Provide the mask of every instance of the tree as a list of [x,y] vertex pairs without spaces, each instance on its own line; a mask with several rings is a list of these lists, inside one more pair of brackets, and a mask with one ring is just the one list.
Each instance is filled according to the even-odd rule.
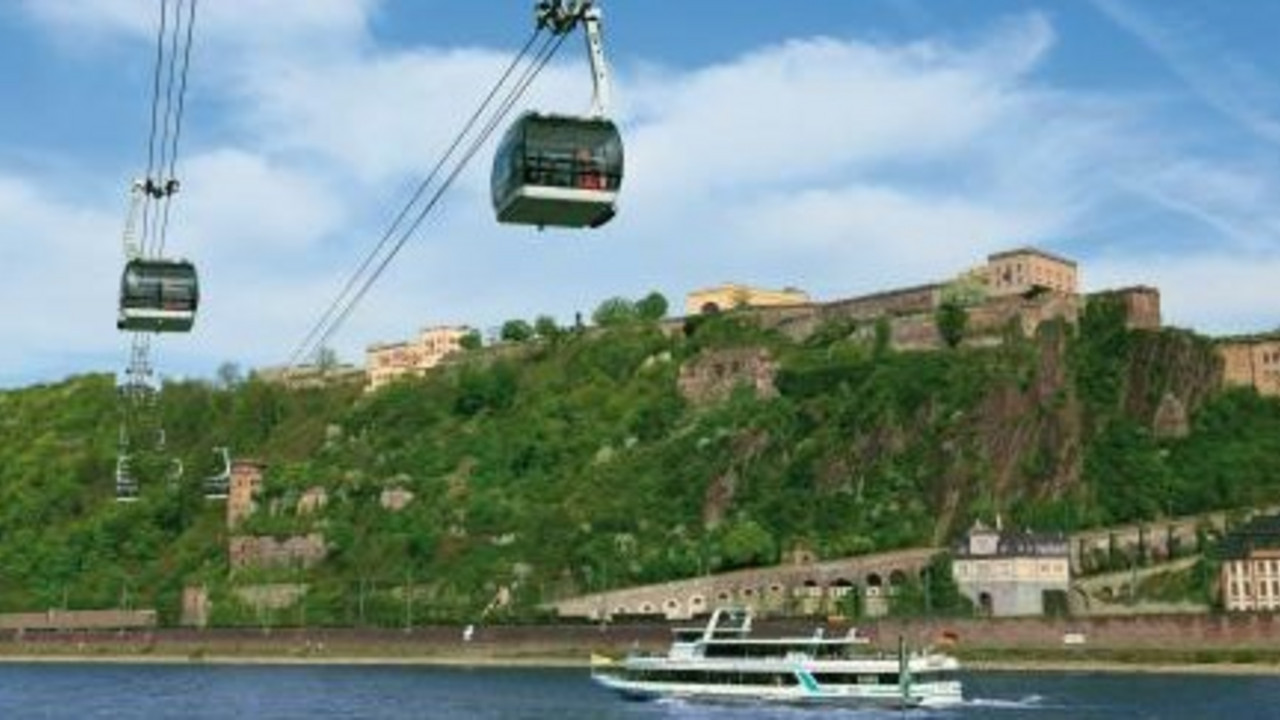
[[657,321],[666,317],[669,308],[669,304],[666,298],[660,292],[654,291],[635,303],[635,310],[640,319],[648,321]]
[[533,337],[534,331],[533,327],[527,322],[521,319],[513,319],[505,322],[502,326],[500,336],[503,341],[509,342],[522,343],[528,341]]
[[535,334],[544,341],[554,344],[560,340],[563,334],[563,330],[559,326],[553,317],[549,315],[541,315],[536,318],[533,326]]
[[460,347],[464,350],[476,350],[481,348],[483,344],[480,333],[473,329],[466,333],[459,341]]
[[240,385],[243,381],[243,374],[238,364],[228,361],[220,364],[216,371],[217,385],[222,388],[230,390]]
[[727,569],[766,565],[776,561],[777,545],[773,537],[767,530],[754,520],[747,519],[733,522],[722,528],[720,535],[720,548]]
[[942,302],[937,309],[935,318],[940,335],[949,348],[956,348],[964,338],[968,320],[968,314],[964,307],[957,301],[953,299],[949,299]]
[[629,323],[636,319],[637,315],[636,305],[624,297],[613,297],[605,300],[596,308],[592,315],[593,322],[600,327],[615,327]]

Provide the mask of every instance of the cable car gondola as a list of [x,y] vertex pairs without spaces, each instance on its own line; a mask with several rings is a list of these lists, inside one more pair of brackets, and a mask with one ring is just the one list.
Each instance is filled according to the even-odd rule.
[[623,175],[623,146],[616,124],[606,118],[547,115],[531,112],[520,117],[506,133],[495,156],[492,178],[492,196],[498,220],[505,223],[578,228],[602,226],[616,214],[616,202]]
[[117,328],[121,330],[151,332],[189,332],[194,324],[199,297],[197,273],[194,266],[190,261],[136,258],[128,261],[122,275]]
[[605,116],[609,103],[610,83],[601,30],[601,11],[595,0],[540,0],[536,12],[539,26],[561,36],[580,26],[584,29],[593,81],[592,107],[588,116],[575,116],[529,112],[518,118],[505,135],[495,155],[491,183],[494,208],[499,222],[543,227],[594,228],[607,223],[616,213],[616,203],[623,177],[623,146],[617,126]]

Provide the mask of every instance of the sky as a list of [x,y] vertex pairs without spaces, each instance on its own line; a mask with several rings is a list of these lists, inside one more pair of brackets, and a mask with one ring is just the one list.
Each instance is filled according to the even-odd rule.
[[[600,230],[576,231],[498,226],[487,189],[492,148],[483,149],[329,343],[343,361],[362,363],[367,345],[410,338],[425,326],[464,324],[490,331],[508,319],[550,314],[566,324],[610,297],[663,292],[677,310],[691,289],[732,281],[768,287],[796,286],[822,301],[950,278],[1000,250],[1031,244],[1076,259],[1087,291],[1139,284],[1161,288],[1166,323],[1218,335],[1280,328],[1280,52],[1280,4],[1266,0],[857,0],[798,3],[757,0],[603,0],[605,40],[628,165],[617,218]],[[202,303],[195,330],[156,341],[154,364],[164,377],[210,377],[226,361],[247,369],[284,363],[387,227],[533,29],[531,0],[200,0],[195,37],[167,251],[193,260],[201,271]],[[128,188],[146,167],[157,0],[14,0],[0,5],[0,265],[8,275],[0,288],[0,388],[50,382],[74,373],[119,371],[127,360],[126,340],[114,326]],[[580,37],[569,40],[523,100],[520,107],[579,114],[589,106],[591,79]]]

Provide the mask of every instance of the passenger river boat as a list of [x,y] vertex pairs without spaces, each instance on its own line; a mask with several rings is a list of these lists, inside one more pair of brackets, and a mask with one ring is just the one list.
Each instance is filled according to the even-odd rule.
[[957,675],[960,666],[955,658],[935,652],[908,652],[900,639],[897,654],[877,651],[853,629],[839,637],[827,637],[821,628],[808,637],[776,638],[751,638],[752,615],[746,609],[722,608],[715,611],[704,628],[675,628],[673,642],[666,654],[632,654],[619,661],[597,656],[592,657],[592,679],[631,700],[649,700],[667,697],[711,701],[751,701],[891,708],[944,707],[962,702],[962,687]]

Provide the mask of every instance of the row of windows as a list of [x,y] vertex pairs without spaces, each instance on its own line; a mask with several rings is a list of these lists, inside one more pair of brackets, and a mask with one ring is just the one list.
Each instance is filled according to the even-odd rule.
[[[1257,593],[1259,597],[1265,598],[1269,596],[1273,597],[1280,598],[1280,580],[1262,580],[1257,582]],[[1233,580],[1231,583],[1231,595],[1238,598],[1241,594],[1241,589],[1243,589],[1243,594],[1247,596],[1252,595],[1254,591],[1254,583],[1247,580],[1242,582]]]
[[698,684],[710,684],[744,686],[765,686],[782,687],[799,685],[794,673],[740,673],[716,672],[701,670],[680,670],[652,669],[630,671],[626,674],[629,679],[637,681]]
[[[955,575],[962,576],[975,575],[979,576],[1000,575],[1011,575],[1015,567],[1008,561],[991,562],[955,562]],[[1061,573],[1067,572],[1067,565],[1065,561],[1059,562],[1041,562],[1035,568],[1040,574]]]
[[[648,669],[629,671],[626,676],[633,681],[743,686],[791,687],[799,684],[794,673],[748,672],[724,672],[684,669]],[[813,673],[812,676],[819,686],[840,686],[865,685],[898,686],[900,674],[896,673]],[[954,671],[936,671],[927,673],[919,673],[912,676],[912,682],[948,682],[958,680]]]
[[1240,575],[1251,574],[1280,574],[1280,560],[1239,560],[1233,562],[1228,565],[1229,572]]
[[1011,266],[1006,266],[1003,272],[997,271],[995,275],[997,285],[1006,284],[1021,284],[1029,280],[1048,284],[1055,283],[1060,287],[1069,287],[1074,281],[1074,275],[1069,271],[1027,263],[1015,262]]
[[[867,674],[863,673],[813,673],[814,679],[821,685],[867,685],[871,684],[890,685],[898,685],[900,676],[896,673]],[[910,678],[912,683],[931,682],[947,682],[959,680],[955,671],[930,671],[926,673],[921,672],[913,673]]]
[[707,657],[722,658],[747,658],[776,657],[792,651],[799,652],[811,657],[826,659],[848,656],[848,646],[843,644],[827,643],[818,643],[812,644],[798,643],[790,647],[780,646],[776,644],[754,644],[746,643],[718,644],[714,643],[706,645],[704,652]]

